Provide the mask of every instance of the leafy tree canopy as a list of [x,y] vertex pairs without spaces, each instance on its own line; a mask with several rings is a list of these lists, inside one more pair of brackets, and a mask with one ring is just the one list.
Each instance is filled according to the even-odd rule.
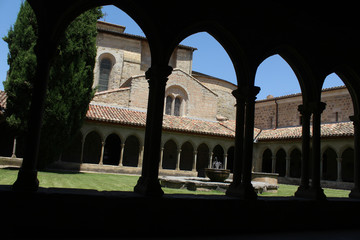
[[[96,37],[97,33],[96,24],[97,20],[103,16],[101,8],[95,8],[80,15],[69,25],[64,35],[59,41],[56,54],[50,68],[49,80],[43,122],[39,158],[39,166],[43,167],[56,159],[66,145],[79,130],[88,109],[88,105],[94,95],[93,84],[93,69],[95,64],[96,50]],[[10,66],[8,78],[4,83],[4,87],[8,96],[6,113],[9,126],[15,130],[18,136],[24,136],[27,131],[27,119],[30,107],[30,102],[36,67],[36,57],[34,50],[37,38],[37,25],[35,15],[30,5],[25,1],[21,6],[16,22],[3,39],[8,43],[9,49],[8,62]]]

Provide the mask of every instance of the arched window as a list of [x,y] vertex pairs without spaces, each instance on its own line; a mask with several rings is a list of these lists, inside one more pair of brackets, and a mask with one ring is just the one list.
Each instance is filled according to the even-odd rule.
[[178,96],[175,100],[174,113],[175,116],[180,116],[181,102],[181,100]]
[[108,90],[108,86],[110,74],[112,66],[111,60],[109,58],[105,58],[101,60],[100,65],[100,73],[98,87],[98,91],[104,91]]
[[171,96],[167,96],[166,99],[166,101],[165,114],[170,115],[171,115],[171,114],[172,110],[171,112],[172,104],[173,100]]

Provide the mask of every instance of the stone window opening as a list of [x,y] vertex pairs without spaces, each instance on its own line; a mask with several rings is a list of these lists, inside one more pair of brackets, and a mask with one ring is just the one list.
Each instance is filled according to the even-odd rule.
[[100,71],[98,87],[98,91],[104,91],[108,90],[109,79],[110,77],[110,73],[112,69],[112,63],[110,59],[108,58],[103,58],[100,63]]
[[173,98],[171,96],[167,96],[166,98],[165,113],[165,114],[170,115],[172,114],[172,110]]
[[182,116],[183,114],[182,107],[183,109],[183,101],[181,97],[179,96],[174,97],[170,95],[169,94],[166,98],[165,107],[165,114],[170,115],[178,116]]
[[180,97],[176,97],[174,103],[174,116],[181,116],[181,109],[182,101]]

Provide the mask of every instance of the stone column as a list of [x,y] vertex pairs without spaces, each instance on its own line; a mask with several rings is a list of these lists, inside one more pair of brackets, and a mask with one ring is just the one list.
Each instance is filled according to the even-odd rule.
[[193,162],[192,171],[196,172],[197,162],[197,152],[198,151],[194,150],[193,155]]
[[164,147],[161,147],[160,156],[160,161],[159,168],[162,169],[163,169],[162,165],[163,161],[163,155]]
[[273,153],[272,156],[272,173],[275,173],[276,171],[276,154]]
[[104,150],[105,145],[105,141],[102,141],[101,152],[100,158],[99,165],[103,165]]
[[11,158],[16,158],[16,137],[14,137],[13,143],[13,147],[12,154]]
[[326,199],[326,197],[320,184],[320,171],[321,149],[321,114],[325,108],[326,104],[322,102],[312,103],[313,121],[313,126],[312,149],[312,156],[313,162],[312,160],[313,166],[312,179],[310,191],[312,192],[310,198],[318,200]]
[[11,188],[16,191],[38,191],[39,182],[37,178],[37,163],[40,140],[42,122],[45,103],[45,98],[47,89],[47,85],[49,73],[49,65],[56,48],[56,44],[48,38],[50,37],[46,30],[46,25],[38,18],[39,34],[35,49],[37,63],[33,86],[28,122],[29,130],[26,137],[25,153],[21,167],[18,173],[17,179]]
[[83,136],[81,142],[81,151],[80,160],[80,164],[84,163],[83,162],[84,147],[85,139],[86,136]]
[[360,198],[360,145],[359,147],[360,141],[360,118],[357,114],[356,116],[351,116],[349,120],[353,121],[354,129],[354,187],[349,195],[350,198]]
[[321,156],[320,161],[320,179],[323,179],[323,166],[324,160],[323,156]]
[[123,166],[123,157],[124,151],[125,143],[121,143],[121,151],[120,155],[119,166]]
[[212,165],[213,153],[211,150],[209,153],[209,161],[208,168],[212,168]]
[[309,105],[299,105],[298,108],[299,113],[300,111],[302,122],[302,143],[301,164],[301,182],[299,187],[295,193],[296,198],[297,197],[302,197],[306,196],[307,192],[309,189],[309,175],[310,153],[310,122],[311,112],[308,106]]
[[342,182],[342,159],[341,157],[339,158],[340,157],[336,158],[337,162],[337,180],[335,181]]
[[144,151],[144,146],[142,146],[144,145],[140,146],[140,155],[137,167],[140,168],[142,166]]
[[[238,91],[242,91],[239,93],[244,97],[239,97],[239,99],[243,98],[245,106],[245,122],[243,118],[244,116],[244,112],[241,105],[238,112],[237,110],[235,141],[235,157],[234,166],[241,157],[237,151],[242,151],[241,183],[239,184],[239,179],[233,180],[234,184],[230,186],[226,194],[229,196],[241,197],[239,198],[253,200],[257,198],[257,196],[251,183],[252,169],[253,145],[254,119],[255,104],[256,96],[259,92],[261,88],[254,86],[244,86]],[[243,137],[237,135],[243,133]],[[242,144],[242,147],[239,147],[239,144]],[[234,169],[234,177],[235,175],[235,167]],[[242,126],[239,125],[243,122]],[[241,99],[239,102],[241,103]]]
[[286,178],[290,177],[290,160],[291,160],[289,156],[286,156],[286,170],[285,177],[288,177]]
[[177,153],[177,157],[176,170],[179,171],[180,170],[180,166],[181,152],[183,150],[179,149],[178,149]]
[[148,103],[147,112],[144,148],[144,156],[141,176],[138,181],[136,186],[134,187],[134,191],[146,196],[162,196],[164,193],[161,188],[158,178],[159,172],[160,152],[161,144],[162,124],[164,107],[165,89],[168,78],[172,71],[172,67],[165,65],[160,66],[156,65],[150,67],[146,73],[146,79],[148,79],[149,87]]
[[243,147],[244,137],[244,132],[245,98],[245,91],[239,88],[231,92],[236,100],[236,113],[235,144],[234,149],[233,172],[233,180],[225,194],[231,196],[238,196],[240,193],[242,174]]
[[248,93],[246,99],[246,110],[245,127],[244,136],[243,159],[243,175],[242,180],[243,190],[243,194],[241,197],[245,199],[256,199],[257,195],[251,183],[252,169],[253,145],[254,121],[255,104],[256,96],[259,92],[261,88],[254,86],[249,86]]
[[224,169],[227,169],[227,160],[228,154],[226,153],[224,153]]

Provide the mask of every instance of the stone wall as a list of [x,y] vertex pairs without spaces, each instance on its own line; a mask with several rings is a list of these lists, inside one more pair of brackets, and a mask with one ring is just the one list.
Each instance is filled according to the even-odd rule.
[[[302,97],[298,94],[294,94],[294,95],[268,99],[257,101],[255,107],[255,127],[262,129],[276,128],[276,120],[277,122],[277,127],[284,127],[300,125],[300,114],[297,109],[298,105],[302,104]],[[353,104],[348,90],[344,87],[338,87],[336,88],[328,89],[323,91],[321,100],[327,104],[325,109],[322,114],[322,123],[349,121],[349,116],[353,115]]]
[[224,80],[216,78],[209,76],[197,74],[195,73],[194,75],[199,81],[218,95],[217,110],[217,116],[221,117],[219,116],[225,117],[231,120],[235,120],[236,111],[235,107],[236,101],[233,95],[232,96],[232,91],[236,89],[237,87],[233,84]]
[[110,90],[97,93],[95,95],[92,101],[101,104],[112,105],[116,106],[129,107],[130,92],[130,88],[119,88],[121,89]]
[[167,88],[171,87],[176,86],[183,89],[187,93],[188,101],[186,105],[186,116],[191,117],[210,120],[216,120],[218,100],[218,96],[216,93],[205,86],[199,81],[191,76],[187,74],[183,71],[179,69],[175,69],[169,77],[167,84]]
[[[94,82],[93,87],[98,86],[99,78],[100,62],[102,58],[107,57],[111,59],[113,65],[111,71],[108,89],[117,89],[128,79],[133,76],[146,74],[145,73],[151,65],[151,54],[149,45],[145,37],[124,34],[123,32],[125,28],[121,26],[100,22],[98,22],[98,29],[102,30],[98,32],[97,39],[97,47],[98,47],[96,59],[96,63],[94,69]],[[179,68],[190,75],[192,69],[192,58],[194,49],[181,46],[176,48],[168,64],[174,68]]]

